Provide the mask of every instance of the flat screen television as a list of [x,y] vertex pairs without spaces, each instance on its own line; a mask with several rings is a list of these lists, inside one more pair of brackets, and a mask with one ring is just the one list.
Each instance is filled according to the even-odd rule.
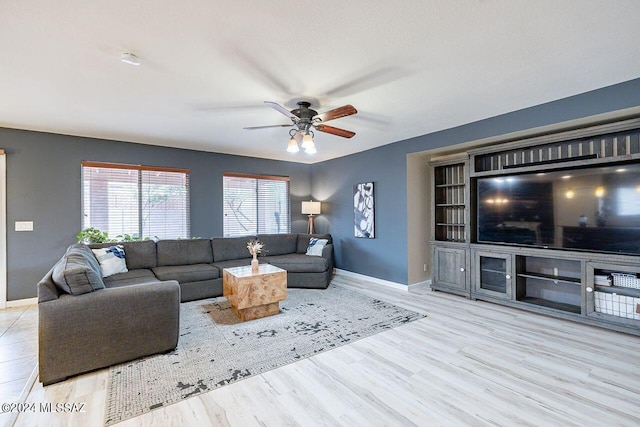
[[640,255],[640,163],[635,163],[533,173],[507,175],[477,179],[477,242],[601,252]]

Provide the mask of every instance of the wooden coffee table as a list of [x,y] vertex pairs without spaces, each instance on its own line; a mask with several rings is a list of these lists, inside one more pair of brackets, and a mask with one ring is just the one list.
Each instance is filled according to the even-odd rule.
[[223,269],[223,294],[231,304],[233,313],[242,321],[247,321],[280,313],[279,301],[287,299],[287,271],[269,264],[261,264],[257,273],[252,272],[251,266],[229,268]]

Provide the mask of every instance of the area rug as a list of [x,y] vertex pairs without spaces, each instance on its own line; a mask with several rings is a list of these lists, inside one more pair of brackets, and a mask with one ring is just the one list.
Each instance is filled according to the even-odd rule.
[[226,299],[222,297],[191,302],[181,304],[180,333],[178,348],[170,353],[152,356],[112,367],[109,373],[105,424],[110,425],[172,403],[296,361],[426,316],[364,295],[333,284],[325,290],[288,289],[287,300],[280,302],[281,314],[246,322],[239,321],[232,312]]

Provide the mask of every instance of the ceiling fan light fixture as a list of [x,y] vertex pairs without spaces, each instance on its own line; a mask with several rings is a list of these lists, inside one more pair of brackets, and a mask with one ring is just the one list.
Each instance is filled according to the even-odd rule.
[[294,153],[300,152],[299,151],[299,149],[298,144],[294,137],[292,136],[288,143],[287,152]]
[[351,105],[347,105],[339,107],[321,114],[310,108],[311,103],[306,101],[297,102],[298,108],[290,111],[281,105],[274,102],[265,101],[266,104],[291,120],[292,124],[284,124],[261,126],[245,127],[246,130],[251,130],[280,127],[288,127],[293,126],[289,133],[290,137],[287,148],[287,152],[295,153],[301,150],[297,142],[302,139],[300,146],[304,149],[307,154],[316,154],[317,150],[313,139],[315,135],[311,129],[322,132],[345,138],[351,138],[355,136],[355,132],[326,125],[324,122],[352,115],[357,114],[357,110]]
[[316,154],[317,152],[317,150],[314,142],[312,139],[305,149],[305,153],[308,154]]
[[312,133],[308,132],[303,136],[302,143],[302,148],[307,149],[311,146],[315,146]]

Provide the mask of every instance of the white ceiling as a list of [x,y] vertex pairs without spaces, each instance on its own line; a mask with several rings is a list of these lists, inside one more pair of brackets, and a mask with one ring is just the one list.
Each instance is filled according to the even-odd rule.
[[[274,0],[184,0],[133,1],[129,0],[0,0],[0,126],[311,163],[338,157],[640,77],[640,3],[636,0],[391,0]],[[351,140],[316,132],[317,155],[286,153],[288,133],[286,128],[246,131],[242,127],[286,123],[290,120],[262,103],[267,99],[294,109],[297,99],[311,99],[319,112],[352,103],[360,113],[328,123],[357,133]],[[124,50],[139,55],[143,64],[136,68],[119,61]]]

